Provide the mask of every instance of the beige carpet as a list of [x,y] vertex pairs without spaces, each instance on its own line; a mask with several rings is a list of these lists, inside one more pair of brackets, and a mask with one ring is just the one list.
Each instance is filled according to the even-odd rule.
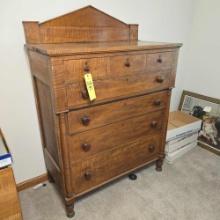
[[[188,153],[171,165],[165,163],[162,173],[155,172],[154,165],[142,170],[137,173],[138,177],[137,181],[131,181],[126,177],[95,192],[77,201],[75,205],[76,216],[72,219],[79,220],[220,220],[220,157],[199,147],[197,147]],[[24,220],[62,220],[67,219],[61,200],[52,184],[47,184],[47,186],[35,190],[29,189],[20,193],[20,197],[23,211]]]

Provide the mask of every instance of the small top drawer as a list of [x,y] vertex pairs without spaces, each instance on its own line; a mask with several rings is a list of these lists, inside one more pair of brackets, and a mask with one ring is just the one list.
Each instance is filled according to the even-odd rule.
[[139,73],[144,71],[145,70],[146,62],[146,55],[144,54],[137,54],[133,55],[126,55],[116,56],[110,57],[110,70],[111,74],[113,77],[116,76],[118,77],[127,75]]
[[64,62],[65,72],[66,74],[65,79],[66,83],[77,82],[83,81],[83,76],[85,72],[91,72],[93,76],[93,80],[98,80],[102,79],[107,78],[108,72],[108,58],[104,57],[101,57],[97,58],[93,58],[73,60],[68,60]]
[[163,52],[165,53],[161,53],[149,54],[147,56],[147,70],[150,72],[159,72],[171,70],[173,66],[175,59],[176,56],[175,53],[171,52]]

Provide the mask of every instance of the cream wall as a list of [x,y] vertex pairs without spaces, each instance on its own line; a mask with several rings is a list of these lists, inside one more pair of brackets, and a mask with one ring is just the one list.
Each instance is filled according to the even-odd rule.
[[205,0],[196,0],[196,7],[195,7],[193,23],[188,46],[186,60],[184,68],[184,75],[182,85],[185,89],[220,99],[220,0],[213,0],[209,1]]
[[0,75],[0,99],[1,103],[0,112],[0,125],[3,129],[14,157],[14,169],[17,184],[25,180],[45,173],[45,168],[41,145],[38,122],[36,112],[30,72],[26,55],[23,48],[24,38],[22,20],[32,20],[43,21],[90,4],[128,23],[138,23],[140,30],[139,39],[146,40],[180,42],[184,43],[183,49],[181,50],[177,78],[177,85],[178,89],[175,89],[172,99],[172,109],[175,109],[179,101],[179,96],[182,89],[182,83],[184,76],[183,72],[185,59],[188,55],[186,51],[189,33],[191,29],[193,10],[194,5],[192,0],[135,0],[114,0],[108,1],[98,0],[90,1],[80,0],[76,1],[64,0],[55,0],[51,1],[47,0],[1,0],[0,19],[0,26],[1,30],[0,39],[0,64],[1,68]]

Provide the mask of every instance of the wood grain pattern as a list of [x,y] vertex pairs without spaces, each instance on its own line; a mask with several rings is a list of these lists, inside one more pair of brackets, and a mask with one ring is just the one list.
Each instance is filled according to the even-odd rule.
[[20,205],[18,197],[18,192],[17,194],[16,186],[12,169],[11,167],[7,167],[9,168],[0,169],[0,219],[3,220],[22,220],[22,217]]
[[[67,105],[68,109],[73,109],[78,108],[84,106],[89,106],[100,103],[127,97],[149,93],[153,91],[159,91],[173,86],[170,83],[171,78],[169,72],[163,72],[165,73],[149,74],[150,73],[142,74],[135,74],[130,76],[124,77],[112,78],[101,80],[94,81],[94,85],[96,93],[96,101],[90,102],[89,98],[83,98],[82,93],[86,93],[84,83],[76,83],[70,84],[66,87]],[[157,77],[163,76],[163,82],[157,82]]]
[[[118,146],[126,143],[132,140],[134,140],[143,136],[149,136],[160,133],[162,128],[163,120],[163,112],[159,111],[161,112],[157,112],[124,120],[108,125],[94,129],[71,136],[70,135],[68,139],[69,145],[70,161],[74,161],[83,160],[87,157],[92,155]],[[81,148],[83,144],[89,144],[91,147],[89,151],[85,151]],[[153,122],[157,123],[155,127],[151,126]]]
[[[104,181],[112,178],[128,170],[136,167],[147,162],[150,156],[154,155],[158,152],[158,148],[160,144],[160,138],[157,136],[153,137],[148,137],[148,140],[138,139],[130,144],[126,143],[125,147],[111,149],[111,150],[100,153],[93,157],[85,161],[83,160],[76,164],[72,165],[72,178],[73,188],[76,194],[81,193],[85,190],[87,190],[92,187],[99,184]],[[151,153],[149,149],[152,144],[155,148]]]
[[[70,135],[75,133],[84,131],[119,121],[125,120],[131,118],[135,116],[142,115],[151,112],[160,110],[166,108],[167,104],[168,91],[163,91],[156,94],[155,93],[147,95],[131,98],[102,105],[95,106],[91,108],[86,108],[74,111],[68,112],[68,129]],[[86,127],[82,123],[82,119],[85,115],[90,118],[90,122]]]
[[162,53],[148,54],[147,59],[147,68],[149,72],[161,72],[174,69],[173,68],[173,65],[175,65],[175,58],[176,56],[174,52],[165,52],[167,53]]
[[[47,150],[52,156],[57,164],[59,164],[58,148],[57,146],[55,128],[54,120],[53,115],[53,108],[51,102],[51,96],[49,87],[43,83],[39,80],[36,80],[36,86],[38,93],[38,99],[40,107],[40,116],[42,119],[42,130],[43,130],[44,138],[44,145],[43,147],[47,149]],[[48,131],[46,132],[44,132],[44,131]]]
[[118,56],[110,57],[110,72],[112,77],[119,77],[134,74],[139,73],[144,71],[146,67],[146,55],[144,54],[138,54],[134,55],[126,54],[128,55],[124,55]]
[[[110,59],[101,57],[102,58],[98,58],[94,57],[96,58],[82,59],[74,60],[70,60],[64,61],[65,71],[65,82],[68,83],[72,83],[81,81],[81,83],[84,79],[83,77],[85,72],[91,72],[93,76],[93,80],[98,80],[103,79],[107,77],[108,78],[109,71],[108,69],[109,64],[109,60]],[[85,71],[85,68],[87,68],[87,71]]]
[[32,44],[30,43],[25,46],[30,50],[39,52],[39,53],[55,57],[60,56],[64,56],[79,55],[93,53],[99,53],[124,52],[136,51],[149,50],[157,50],[157,49],[166,51],[178,48],[182,46],[182,44],[166,43],[157,42],[139,41],[119,41],[115,42],[104,42],[100,44],[100,43],[95,42],[75,43],[59,43],[45,44],[47,43],[39,44]]
[[[178,52],[182,44],[176,43],[163,43],[138,41],[138,25],[129,25],[91,6],[89,6],[41,23],[37,22],[23,22],[32,75],[36,98],[46,165],[49,179],[54,182],[61,194],[65,204],[68,218],[74,216],[74,203],[76,198],[115,179],[152,162],[156,162],[156,169],[161,172],[162,168],[171,90],[175,83]],[[97,98],[94,102],[89,101],[84,79],[84,73],[92,73]]]
[[27,43],[56,43],[79,42],[95,42],[100,41],[104,42],[109,41],[115,41],[132,40],[137,39],[138,30],[135,25],[129,25],[114,18],[91,6],[88,6],[81,9],[53,19],[44,22],[39,24],[38,22],[23,22],[25,33]]
[[47,27],[59,26],[66,27],[72,26],[85,27],[117,27],[122,28],[127,26],[128,25],[121,21],[90,5],[87,6],[77,10],[57,17],[47,21],[41,23],[42,26]]

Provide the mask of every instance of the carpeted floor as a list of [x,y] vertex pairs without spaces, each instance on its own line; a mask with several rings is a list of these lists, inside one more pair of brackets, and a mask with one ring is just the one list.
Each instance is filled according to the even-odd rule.
[[[126,177],[103,188],[77,201],[75,205],[76,216],[72,219],[79,220],[220,220],[220,157],[199,147],[197,147],[179,159],[173,164],[165,164],[161,173],[155,171],[155,166],[151,166],[138,172],[138,179],[135,181],[131,181]],[[70,219],[65,216],[65,212],[60,198],[52,184],[47,184],[47,186],[35,190],[31,188],[20,193],[20,197],[23,211],[24,220],[59,220]]]

